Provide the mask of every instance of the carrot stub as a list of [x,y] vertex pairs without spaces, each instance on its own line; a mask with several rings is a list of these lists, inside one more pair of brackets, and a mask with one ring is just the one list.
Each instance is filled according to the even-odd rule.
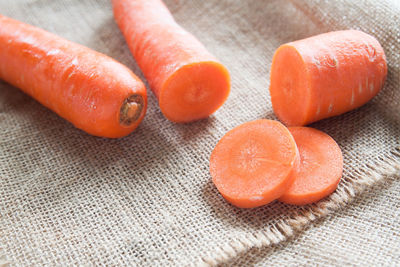
[[270,92],[273,109],[279,119],[289,126],[302,126],[326,118],[341,114],[361,106],[375,96],[382,89],[387,73],[387,66],[384,52],[378,41],[373,37],[360,31],[351,30],[326,33],[305,39],[285,44],[278,48],[273,58],[270,80]]
[[222,105],[228,96],[230,88],[230,78],[227,69],[212,55],[206,49],[196,38],[177,24],[167,8],[161,0],[113,0],[114,17],[124,36],[131,51],[154,93],[158,99],[160,108],[165,117],[174,122],[188,122],[208,117]]
[[0,15],[0,78],[17,87],[79,128],[90,134],[103,137],[115,138],[125,136],[134,130],[140,123],[144,117],[147,105],[147,98],[145,86],[128,68],[107,56],[38,28]]
[[316,129],[305,127],[289,127],[290,132],[294,138],[300,155],[300,164],[295,167],[294,177],[294,181],[291,185],[279,199],[281,201],[289,204],[302,205],[313,203],[329,195],[334,192],[342,176],[343,166],[343,159],[341,149],[333,139],[328,135]]
[[297,148],[294,139],[286,127],[278,121],[266,120],[257,120],[240,125],[228,132],[218,143],[211,154],[210,163],[210,172],[214,183],[219,191],[226,200],[236,206],[244,208],[250,208],[264,205],[280,197],[293,181],[293,177],[292,173],[295,165],[299,163],[299,157]]

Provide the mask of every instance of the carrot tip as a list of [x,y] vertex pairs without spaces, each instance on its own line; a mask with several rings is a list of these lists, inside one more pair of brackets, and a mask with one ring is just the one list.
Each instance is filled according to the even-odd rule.
[[130,95],[129,97],[125,99],[120,109],[120,124],[125,126],[129,126],[136,122],[141,116],[142,112],[144,112],[144,101],[142,96],[140,95]]

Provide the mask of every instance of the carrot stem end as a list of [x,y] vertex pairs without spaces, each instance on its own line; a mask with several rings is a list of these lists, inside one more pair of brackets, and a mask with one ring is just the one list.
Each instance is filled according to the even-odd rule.
[[141,116],[142,113],[144,109],[144,101],[142,96],[138,95],[132,95],[127,98],[124,101],[120,109],[120,124],[125,126],[129,126],[136,122]]

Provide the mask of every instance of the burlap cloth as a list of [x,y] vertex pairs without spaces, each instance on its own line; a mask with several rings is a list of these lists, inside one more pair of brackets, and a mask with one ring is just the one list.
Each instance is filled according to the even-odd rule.
[[[150,93],[148,113],[141,126],[130,136],[116,141],[92,137],[77,129],[18,90],[4,83],[0,83],[0,241],[2,260],[17,266],[120,265],[190,265],[228,263],[249,264],[260,258],[271,257],[271,249],[306,227],[310,222],[337,210],[368,187],[390,175],[396,182],[400,167],[400,44],[400,6],[398,1],[353,1],[259,0],[237,1],[232,0],[196,1],[171,0],[166,2],[179,23],[193,33],[229,68],[232,78],[232,92],[226,104],[209,119],[185,125],[168,122],[159,111],[155,97]],[[210,180],[208,161],[212,148],[228,130],[246,121],[263,118],[274,119],[268,92],[270,63],[274,50],[283,43],[327,31],[348,28],[361,29],[376,36],[384,47],[388,60],[389,71],[386,85],[378,97],[360,109],[312,125],[331,135],[343,149],[345,167],[343,179],[337,191],[328,198],[316,204],[298,208],[278,203],[251,210],[237,209],[223,200]],[[114,57],[141,75],[113,19],[109,0],[0,0],[0,13],[36,25]],[[324,259],[331,264],[340,264],[334,255],[342,251],[328,246],[340,246],[343,239],[329,242],[333,229],[340,229],[340,220],[325,224],[294,240],[287,257],[301,250],[303,244],[313,244],[316,251],[329,252]],[[369,217],[373,229],[384,229],[386,221],[393,227],[389,229],[399,241],[399,200],[398,196],[393,204],[391,218],[384,222]],[[369,235],[365,219],[355,217],[353,225],[342,226]],[[388,252],[394,260],[388,264],[400,264],[398,246]],[[386,245],[367,238],[371,253]],[[353,205],[348,205],[337,213],[350,214]],[[255,247],[264,248],[258,256]]]

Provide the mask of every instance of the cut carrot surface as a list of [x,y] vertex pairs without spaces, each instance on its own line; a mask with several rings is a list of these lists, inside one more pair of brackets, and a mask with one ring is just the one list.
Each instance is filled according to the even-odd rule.
[[160,108],[165,117],[174,122],[189,122],[208,117],[218,109],[227,99],[230,89],[230,77],[227,69],[212,55],[206,49],[196,38],[177,24],[168,9],[161,0],[113,0],[114,17],[124,36],[131,51],[154,93],[158,98]]
[[0,78],[17,87],[79,128],[93,135],[113,138],[125,136],[134,130],[140,123],[144,117],[147,105],[147,97],[144,85],[128,68],[107,56],[77,44],[35,27],[0,15]]
[[305,127],[289,127],[289,130],[293,136],[297,145],[300,156],[300,164],[295,167],[294,180],[292,184],[278,200],[289,204],[302,205],[313,203],[329,195],[334,192],[342,176],[343,166],[343,159],[341,149],[333,139],[328,135],[316,129]]
[[258,120],[245,123],[228,132],[218,143],[212,153],[210,159],[210,172],[214,183],[221,194],[226,200],[236,206],[244,208],[250,208],[264,205],[280,197],[293,181],[293,174],[294,166],[299,164],[299,154],[294,139],[286,127],[278,121],[266,120]]
[[387,66],[384,52],[378,41],[373,37],[363,32],[354,30],[348,30],[327,33],[285,44],[278,48],[273,58],[270,80],[270,92],[273,109],[278,118],[288,126],[302,126],[326,118],[338,115],[361,106],[375,96],[382,89],[387,73]]

